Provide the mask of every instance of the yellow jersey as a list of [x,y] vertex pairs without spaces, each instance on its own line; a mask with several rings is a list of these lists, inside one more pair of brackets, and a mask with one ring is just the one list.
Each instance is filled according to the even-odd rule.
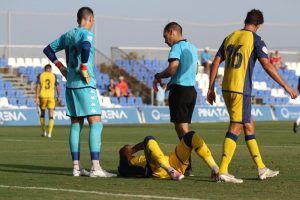
[[268,51],[266,46],[263,40],[255,33],[251,31],[242,29],[234,32],[225,38],[223,42],[216,55],[225,61],[225,68],[222,86],[222,90],[225,92],[231,92],[238,93],[251,96],[252,86],[252,77],[253,71],[257,58],[268,58]]
[[40,85],[41,89],[40,88],[39,98],[55,98],[55,86],[59,85],[58,84],[57,79],[55,74],[51,72],[42,72],[42,73],[38,75],[36,83]]

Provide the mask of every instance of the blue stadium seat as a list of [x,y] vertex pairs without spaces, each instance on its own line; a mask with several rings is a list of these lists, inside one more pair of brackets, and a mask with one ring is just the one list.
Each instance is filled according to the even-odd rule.
[[29,78],[29,81],[34,82],[38,81],[37,80],[37,76],[34,74],[30,74],[28,78]]
[[113,104],[119,104],[119,101],[117,97],[110,97],[112,105]]
[[27,98],[26,101],[26,105],[29,107],[34,107],[36,105],[34,99],[30,98]]
[[15,92],[15,96],[16,98],[20,98],[24,97],[24,91],[22,90],[16,90]]
[[24,66],[20,66],[18,70],[19,74],[25,74],[26,72],[26,68]]
[[6,96],[9,98],[15,98],[15,90],[11,89],[7,89],[6,92]]
[[31,74],[35,74],[35,71],[33,66],[28,66],[26,70],[26,74],[31,75]]
[[143,102],[141,97],[135,97],[135,104],[138,105],[143,105]]
[[0,90],[4,90],[5,89],[5,85],[3,81],[0,81]]
[[24,98],[18,98],[18,104],[19,106],[26,105],[26,99]]
[[122,63],[121,60],[117,59],[116,58],[115,63],[116,65],[121,66]]
[[0,88],[0,97],[5,97],[6,95],[5,90],[4,90]]
[[127,105],[127,98],[125,97],[120,97],[120,102],[119,100],[120,104],[120,105],[125,106]]
[[0,66],[3,66],[4,67],[8,66],[8,59],[6,58],[0,58]]
[[43,72],[44,70],[44,68],[42,67],[36,67],[35,70],[35,74],[39,74]]
[[133,97],[128,97],[127,100],[127,104],[128,106],[132,106],[135,105],[135,98]]
[[4,88],[8,90],[11,90],[13,87],[12,83],[9,81],[5,81],[4,84]]
[[17,104],[17,99],[15,98],[8,98],[8,100],[9,104],[13,105],[17,105],[18,103]]

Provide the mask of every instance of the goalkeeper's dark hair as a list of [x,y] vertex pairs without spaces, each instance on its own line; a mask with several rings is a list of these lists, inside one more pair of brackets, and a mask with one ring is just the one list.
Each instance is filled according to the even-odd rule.
[[253,10],[250,10],[247,14],[246,18],[244,22],[246,24],[251,24],[256,26],[264,23],[264,19],[263,14],[260,10],[256,9],[251,9]]
[[93,12],[93,10],[89,7],[82,7],[78,10],[77,15],[77,20],[78,24],[80,24],[82,20],[83,19],[88,17],[92,15],[94,15]]
[[164,29],[164,32],[168,32],[172,30],[176,30],[178,32],[182,35],[182,27],[176,22],[171,22],[167,24]]

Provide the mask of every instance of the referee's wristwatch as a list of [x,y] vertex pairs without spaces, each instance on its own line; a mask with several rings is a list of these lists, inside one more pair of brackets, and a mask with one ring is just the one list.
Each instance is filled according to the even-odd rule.
[[154,77],[155,79],[159,79],[159,73],[156,73]]

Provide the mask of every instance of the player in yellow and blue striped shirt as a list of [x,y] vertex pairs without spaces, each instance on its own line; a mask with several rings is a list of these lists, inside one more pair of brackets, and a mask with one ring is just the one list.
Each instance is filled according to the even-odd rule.
[[[173,152],[168,155],[170,156],[165,156],[160,148],[158,143],[153,136],[149,136],[145,137],[143,141],[133,146],[127,145],[123,146],[119,151],[120,160],[119,163],[118,170],[121,176],[132,177],[146,177],[169,178],[173,180],[180,180],[184,178],[184,174],[189,164],[189,158],[193,149],[197,155],[204,160],[204,161],[211,170],[211,176],[215,177],[218,173],[219,168],[215,162],[211,152],[201,136],[193,131],[190,131],[183,136]],[[133,155],[137,152],[142,150],[144,151],[144,155]]]
[[[57,94],[57,98],[59,98],[60,93],[60,89],[59,84],[58,84],[56,75],[51,72],[52,68],[50,64],[47,64],[44,68],[45,71],[38,75],[36,85],[36,103],[39,105],[40,109],[40,121],[42,128],[43,132],[42,136],[48,136],[50,139],[52,136],[52,132],[54,125],[54,121],[53,117],[55,106],[55,89]],[[49,117],[48,134],[46,130],[45,119],[45,113],[46,107],[48,110]]]
[[211,71],[209,89],[207,95],[207,100],[211,105],[215,100],[214,84],[217,74],[218,68],[221,62],[225,60],[225,69],[222,87],[223,96],[230,118],[230,124],[224,140],[222,157],[220,166],[219,175],[217,179],[219,181],[238,183],[242,183],[243,179],[238,179],[228,173],[228,166],[234,154],[238,137],[244,129],[246,143],[250,153],[258,169],[259,177],[261,179],[271,178],[278,175],[279,171],[273,171],[267,168],[263,163],[255,137],[254,132],[254,124],[251,118],[251,103],[252,75],[257,58],[267,73],[290,94],[291,98],[293,99],[297,97],[297,92],[295,91],[281,78],[276,69],[268,60],[268,50],[263,40],[255,32],[260,28],[264,21],[263,15],[261,11],[253,9],[247,15],[244,28],[236,31],[227,36],[224,40],[214,60]]

